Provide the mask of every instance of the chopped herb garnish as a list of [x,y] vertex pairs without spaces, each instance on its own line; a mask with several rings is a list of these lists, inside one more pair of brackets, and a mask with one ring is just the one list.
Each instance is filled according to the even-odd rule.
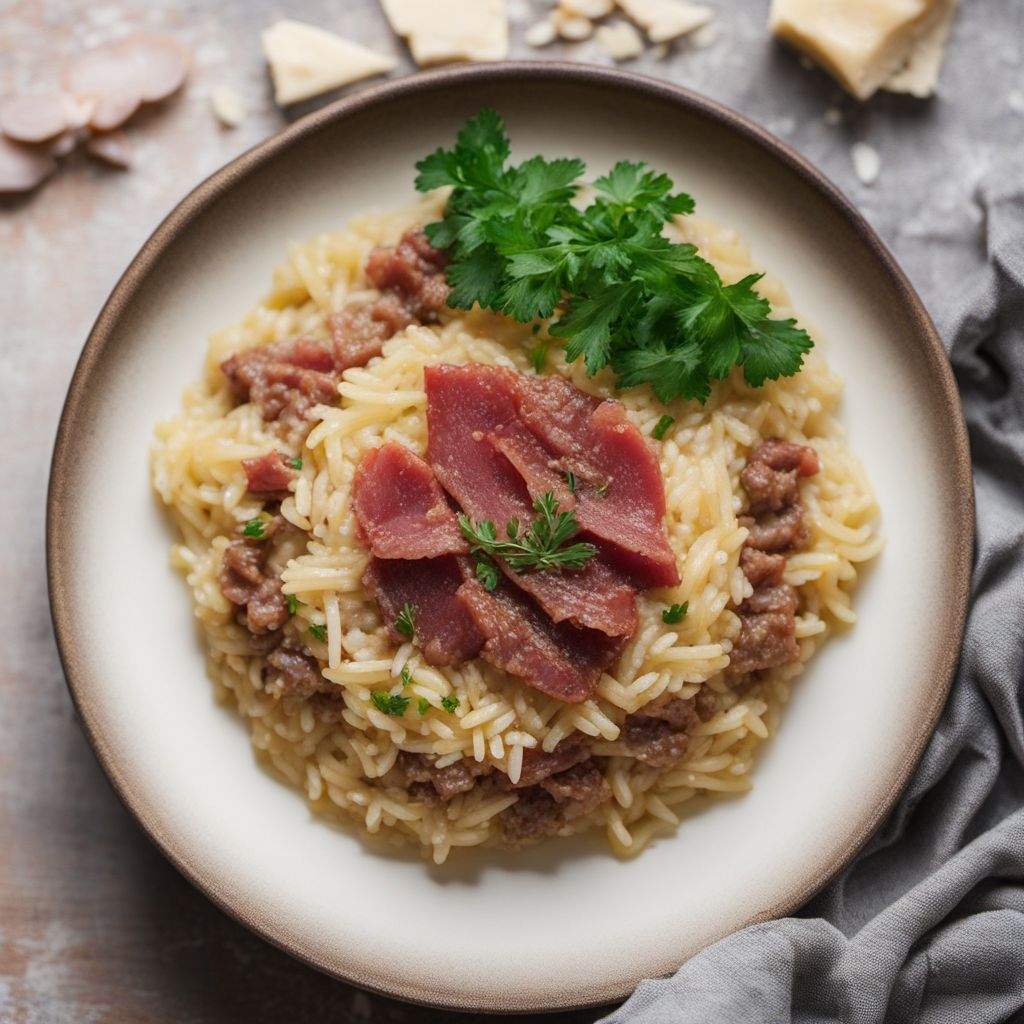
[[497,586],[499,578],[499,572],[498,568],[492,559],[481,551],[475,551],[474,556],[476,577],[486,591],[493,591]]
[[460,704],[460,699],[456,696],[450,695],[442,698],[441,703],[444,709],[449,713],[454,713]]
[[532,347],[529,353],[529,359],[532,367],[537,374],[541,374],[546,364],[548,351],[547,342],[540,341]]
[[[512,570],[519,572],[550,570],[560,572],[564,570],[581,571],[597,552],[595,545],[586,542],[568,543],[581,529],[573,511],[561,512],[553,493],[547,491],[533,506],[539,517],[521,534],[518,518],[508,520],[505,531],[507,539],[499,539],[493,522],[487,520],[474,523],[463,513],[459,513],[459,522],[463,535],[470,541],[474,554],[481,552],[492,557],[502,558]],[[481,561],[477,560],[477,573],[479,579]]]
[[293,594],[289,594],[285,596],[286,607],[290,615],[295,615],[297,611],[298,606],[305,604]]
[[663,439],[666,433],[675,421],[674,417],[670,416],[666,414],[661,416],[658,422],[652,431],[652,436],[659,441]]
[[564,475],[568,488],[572,494],[576,494],[577,490],[577,481],[575,475],[571,470],[564,473]]
[[303,466],[303,462],[301,458],[296,457],[288,461],[292,468],[296,470],[301,470]]
[[256,517],[245,523],[243,530],[243,535],[248,538],[261,539],[265,538],[266,523],[264,519],[260,517]]
[[770,319],[771,305],[754,290],[762,275],[752,274],[728,286],[692,244],[673,242],[662,232],[665,224],[695,209],[693,198],[673,191],[673,180],[639,162],[622,161],[592,183],[597,195],[584,209],[575,204],[586,167],[581,159],[547,159],[537,156],[509,167],[510,145],[501,116],[487,108],[463,126],[452,149],[439,148],[418,163],[417,190],[452,187],[442,220],[425,227],[432,245],[448,251],[447,281],[453,287],[447,304],[465,310],[477,303],[522,323],[558,316],[547,332],[565,341],[567,361],[583,358],[591,376],[610,364],[620,388],[649,384],[664,403],[679,397],[706,402],[713,382],[724,378],[739,365],[748,384],[758,388],[766,380],[796,374],[813,341],[792,319]]
[[390,694],[385,691],[371,691],[371,699],[376,708],[386,715],[400,717],[404,714],[410,703],[410,698]]
[[420,716],[425,716],[431,707],[430,701],[425,698],[418,698],[418,708]]
[[403,688],[407,687],[416,683],[416,681],[412,675],[410,670],[406,665],[401,671],[400,676]]
[[321,642],[325,642],[327,637],[327,629],[326,625],[320,624],[313,624],[308,627],[308,633]]
[[687,614],[688,610],[688,601],[681,604],[673,604],[662,612],[662,618],[664,623],[669,624],[679,624]]
[[413,640],[415,633],[415,626],[414,617],[417,607],[405,601],[396,619],[395,624],[396,631],[410,641]]
[[596,493],[599,498],[604,498],[608,495],[609,486],[608,482],[604,482],[596,488]]

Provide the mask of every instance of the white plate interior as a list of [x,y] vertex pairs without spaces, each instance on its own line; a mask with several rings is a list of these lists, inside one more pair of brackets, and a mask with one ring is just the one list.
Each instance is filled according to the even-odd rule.
[[[697,948],[807,892],[848,852],[908,764],[908,720],[918,716],[927,690],[921,653],[934,640],[950,525],[944,510],[951,474],[931,433],[937,398],[904,346],[906,316],[894,313],[882,273],[834,209],[786,166],[722,126],[637,96],[603,97],[580,83],[473,84],[363,112],[301,140],[234,186],[176,238],[123,312],[100,364],[116,364],[116,384],[95,383],[87,436],[78,439],[68,544],[76,567],[68,582],[74,639],[65,651],[86,719],[107,768],[151,831],[216,898],[304,956],[374,987],[433,1003],[511,1009],[596,1002],[623,994],[645,975],[669,972]],[[555,842],[518,856],[456,851],[443,869],[367,847],[356,835],[312,817],[299,793],[256,767],[246,730],[231,710],[214,704],[185,584],[167,563],[172,534],[148,483],[148,451],[155,421],[176,411],[182,389],[199,374],[209,332],[237,319],[261,296],[289,241],[339,227],[356,214],[409,200],[415,159],[451,139],[462,120],[488,102],[507,117],[517,159],[536,153],[583,156],[592,176],[622,157],[648,160],[696,197],[700,214],[739,230],[760,263],[784,280],[797,310],[820,330],[831,364],[846,380],[843,421],[879,495],[888,547],[861,582],[855,601],[860,625],[826,644],[797,686],[778,737],[762,748],[749,796],[709,804],[632,863],[614,860],[600,841]]]

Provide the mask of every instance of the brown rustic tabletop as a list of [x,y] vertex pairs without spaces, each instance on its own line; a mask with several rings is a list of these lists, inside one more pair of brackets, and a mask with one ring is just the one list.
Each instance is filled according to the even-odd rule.
[[[46,187],[25,199],[0,199],[0,434],[6,483],[0,507],[0,620],[6,625],[0,685],[0,1022],[23,1024],[126,1022],[418,1022],[474,1019],[409,1006],[363,993],[298,963],[233,922],[182,879],[147,840],[110,789],[74,717],[54,645],[45,592],[44,503],[49,457],[67,383],[89,327],[119,274],[162,217],[194,184],[238,153],[283,126],[287,118],[274,106],[258,39],[259,31],[283,15],[307,20],[400,58],[399,75],[413,69],[407,53],[390,32],[375,0],[130,0],[0,0],[0,95],[55,87],[67,59],[89,46],[140,28],[169,30],[192,45],[196,66],[184,93],[132,120],[138,160],[132,171],[109,170],[76,153]],[[885,96],[863,111],[840,96],[831,82],[770,42],[765,27],[769,0],[709,0],[718,9],[719,38],[706,48],[680,42],[664,57],[651,52],[627,66],[695,87],[744,110],[797,146],[851,193],[902,258],[927,299],[944,272],[978,236],[972,188],[985,168],[1024,138],[1020,10],[1012,1],[966,6],[956,29],[942,98],[926,103]],[[522,34],[546,7],[544,0],[509,0],[513,56],[609,61],[589,42],[530,51]],[[852,141],[868,137],[883,155],[882,176],[871,190],[855,180],[848,154]],[[208,93],[224,85],[243,95],[249,111],[240,127],[226,131],[210,115]],[[979,54],[985,58],[987,106],[970,103]],[[908,194],[900,179],[926,183],[942,168],[941,183]],[[598,1019],[599,1010],[556,1017],[567,1024]],[[287,113],[293,119],[315,106],[308,103]]]

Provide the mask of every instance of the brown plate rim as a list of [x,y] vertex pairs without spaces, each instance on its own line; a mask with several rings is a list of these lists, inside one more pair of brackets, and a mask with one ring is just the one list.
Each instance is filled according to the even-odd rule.
[[426,1006],[497,1012],[562,1010],[602,1005],[626,996],[629,991],[575,987],[572,1003],[536,1002],[496,990],[490,1002],[459,1000],[457,994],[404,989],[399,978],[392,987],[349,972],[318,953],[312,942],[304,949],[287,937],[279,924],[250,905],[236,906],[219,894],[192,864],[188,848],[156,829],[152,809],[128,788],[127,779],[107,755],[74,652],[75,618],[67,582],[75,571],[64,525],[73,512],[66,499],[65,482],[83,433],[78,427],[88,382],[120,316],[141,283],[177,235],[234,184],[300,140],[368,108],[456,84],[507,82],[527,78],[617,88],[676,107],[737,133],[786,166],[832,206],[879,264],[910,313],[916,328],[912,341],[919,346],[932,382],[938,385],[951,415],[945,421],[957,494],[952,504],[956,535],[967,541],[950,552],[949,575],[944,582],[946,613],[954,639],[938,651],[933,676],[936,682],[886,796],[863,822],[832,869],[793,889],[748,920],[749,924],[787,915],[805,903],[851,862],[892,808],[910,778],[940,715],[956,669],[969,596],[975,514],[968,437],[956,384],[938,333],[922,302],[892,254],[848,198],[826,176],[792,148],[737,111],[676,84],[616,68],[542,61],[514,61],[452,67],[418,73],[372,86],[311,113],[233,159],[194,188],[155,229],[115,285],[88,336],[69,386],[56,438],[49,479],[46,515],[46,550],[49,599],[57,644],[68,688],[91,747],[119,798],[147,835],[181,874],[229,915],[290,955],[331,975],[374,992]]

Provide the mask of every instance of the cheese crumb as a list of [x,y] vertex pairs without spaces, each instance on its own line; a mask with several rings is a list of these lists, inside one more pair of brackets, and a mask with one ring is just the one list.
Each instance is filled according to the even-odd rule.
[[212,111],[219,122],[226,128],[235,128],[241,123],[245,115],[244,105],[240,95],[235,90],[225,87],[213,89],[209,98]]
[[560,20],[558,27],[559,36],[570,41],[581,41],[590,37],[593,31],[593,23],[585,17],[573,15]]
[[301,101],[365,78],[385,73],[398,66],[394,58],[380,54],[326,31],[305,23],[285,19],[278,22],[262,33],[263,49],[270,68],[275,88],[275,101],[282,106]]
[[594,38],[599,46],[611,57],[617,61],[622,61],[632,59],[640,55],[644,48],[643,40],[635,27],[627,21],[618,21],[598,27]]
[[669,41],[694,31],[710,22],[714,16],[713,10],[705,6],[691,3],[686,0],[616,0],[617,4],[630,18],[644,29],[652,42],[659,43]]
[[[945,38],[956,0],[839,0],[773,0],[770,18],[771,31],[823,67],[850,93],[861,100],[866,99],[895,79],[897,89],[923,95],[930,77],[937,78]],[[906,68],[906,78],[899,77]]]
[[394,31],[405,38],[416,63],[421,66],[457,60],[476,61],[495,61],[504,59],[508,52],[508,23],[504,0],[424,0],[381,0],[381,5]]
[[532,25],[524,32],[524,40],[529,46],[537,48],[546,46],[555,40],[557,33],[557,28],[551,20],[543,20]]
[[871,186],[878,178],[881,167],[881,159],[877,150],[869,144],[861,141],[853,144],[850,151],[855,172],[859,180],[866,186]]
[[560,0],[560,9],[568,16],[579,16],[592,20],[598,20],[610,14],[614,8],[614,0]]

